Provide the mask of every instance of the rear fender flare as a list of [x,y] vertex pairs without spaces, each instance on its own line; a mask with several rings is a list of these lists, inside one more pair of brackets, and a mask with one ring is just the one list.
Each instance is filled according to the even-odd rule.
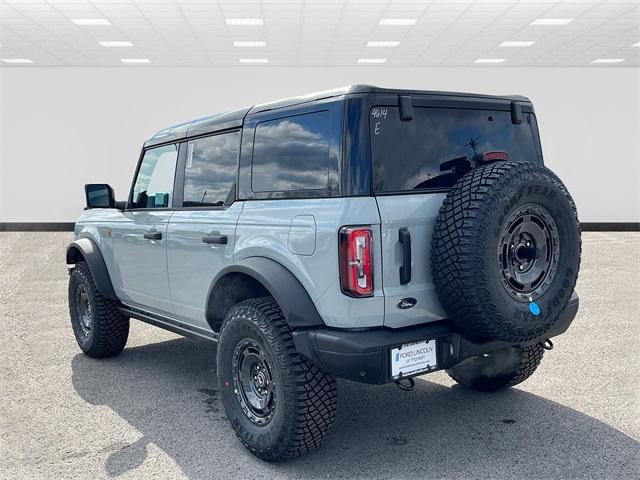
[[[225,308],[228,303],[228,295],[234,296],[234,292],[226,292],[222,291],[225,282],[221,281],[226,277],[239,274],[247,276],[262,286],[264,290],[273,297],[283,313],[290,328],[321,326],[325,325],[312,300],[304,287],[291,271],[276,261],[265,257],[249,257],[225,268],[218,273],[214,279],[209,290],[206,312],[206,317],[210,323],[218,323],[225,314]],[[244,300],[239,298],[234,301]]]

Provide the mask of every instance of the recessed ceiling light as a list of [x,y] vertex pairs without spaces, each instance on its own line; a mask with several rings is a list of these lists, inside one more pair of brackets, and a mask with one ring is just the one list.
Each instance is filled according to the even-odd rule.
[[385,58],[362,58],[358,59],[357,63],[362,64],[381,64],[386,63],[387,59]]
[[368,47],[395,47],[399,46],[400,42],[398,41],[370,41],[365,45]]
[[265,64],[269,62],[267,58],[241,58],[239,59],[240,63],[251,64]]
[[101,18],[72,18],[71,21],[73,23],[80,26],[95,26],[112,25],[107,19]]
[[633,47],[640,47],[640,41],[637,42],[631,45]]
[[397,26],[408,26],[416,24],[418,18],[381,18],[378,25]]
[[560,26],[567,25],[574,20],[571,18],[538,18],[531,23],[531,25],[552,26]]
[[133,43],[129,41],[100,41],[98,42],[101,46],[106,47],[132,47]]
[[1,60],[6,63],[13,64],[29,64],[34,63],[31,59],[25,58],[5,58]]
[[506,58],[478,58],[478,59],[474,61],[474,63],[479,64],[497,64],[505,62]]
[[147,58],[125,58],[121,59],[121,62],[127,64],[147,64],[151,63],[151,60]]
[[264,47],[266,46],[266,42],[264,41],[234,41],[233,44],[236,47]]
[[504,41],[498,45],[501,47],[527,47],[532,45],[536,42],[532,41]]
[[263,25],[263,18],[227,18],[226,21],[227,25],[248,26],[252,26]]
[[615,64],[623,62],[626,59],[622,58],[599,58],[594,60],[590,63],[597,64]]

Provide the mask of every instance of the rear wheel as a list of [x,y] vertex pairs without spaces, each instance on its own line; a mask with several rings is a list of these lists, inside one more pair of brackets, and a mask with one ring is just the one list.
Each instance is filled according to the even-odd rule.
[[220,336],[218,348],[218,375],[222,400],[227,416],[241,442],[253,453],[260,458],[270,461],[286,460],[303,454],[319,446],[330,430],[334,421],[336,404],[336,387],[334,378],[306,360],[296,352],[290,331],[281,311],[272,297],[245,300],[232,307],[225,317]]
[[69,309],[73,331],[78,344],[84,353],[92,357],[98,358],[116,355],[124,349],[128,338],[129,328],[129,319],[120,312],[118,303],[103,296],[96,288],[91,271],[85,262],[78,262],[72,270],[69,281],[68,293]]
[[542,345],[538,344],[532,346],[522,347],[513,347],[499,350],[491,353],[468,358],[451,369],[446,370],[450,377],[458,383],[470,389],[481,391],[494,391],[510,387],[519,384],[531,376],[539,365],[543,357],[544,349]]

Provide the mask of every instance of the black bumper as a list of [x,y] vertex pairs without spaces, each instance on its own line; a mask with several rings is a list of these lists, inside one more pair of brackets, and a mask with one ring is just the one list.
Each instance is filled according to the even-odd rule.
[[293,331],[293,337],[296,349],[302,355],[308,358],[324,370],[332,373],[337,377],[370,384],[382,384],[392,382],[389,350],[405,344],[425,340],[436,339],[437,367],[429,371],[451,368],[466,358],[477,355],[516,345],[524,346],[534,344],[559,335],[565,332],[577,314],[579,303],[578,296],[574,292],[569,304],[553,327],[540,338],[521,343],[494,341],[475,343],[463,337],[457,327],[449,319],[400,329],[392,329],[383,327],[363,330],[340,330],[327,327]]

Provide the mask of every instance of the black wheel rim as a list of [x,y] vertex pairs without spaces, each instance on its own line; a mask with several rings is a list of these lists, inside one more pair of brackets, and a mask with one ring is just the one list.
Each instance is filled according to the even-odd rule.
[[234,385],[234,391],[242,409],[247,417],[256,425],[265,425],[271,421],[275,410],[275,385],[273,381],[272,370],[261,346],[254,339],[244,339],[236,345],[233,353],[232,370]]
[[82,334],[86,337],[91,336],[93,322],[92,309],[88,294],[84,285],[83,284],[79,284],[76,290],[75,296],[77,312],[77,318]]
[[507,219],[502,230],[498,246],[498,261],[503,285],[510,296],[521,302],[530,302],[538,298],[546,291],[553,280],[557,270],[560,251],[560,245],[559,236],[556,224],[548,210],[537,204],[526,204],[516,209]]

